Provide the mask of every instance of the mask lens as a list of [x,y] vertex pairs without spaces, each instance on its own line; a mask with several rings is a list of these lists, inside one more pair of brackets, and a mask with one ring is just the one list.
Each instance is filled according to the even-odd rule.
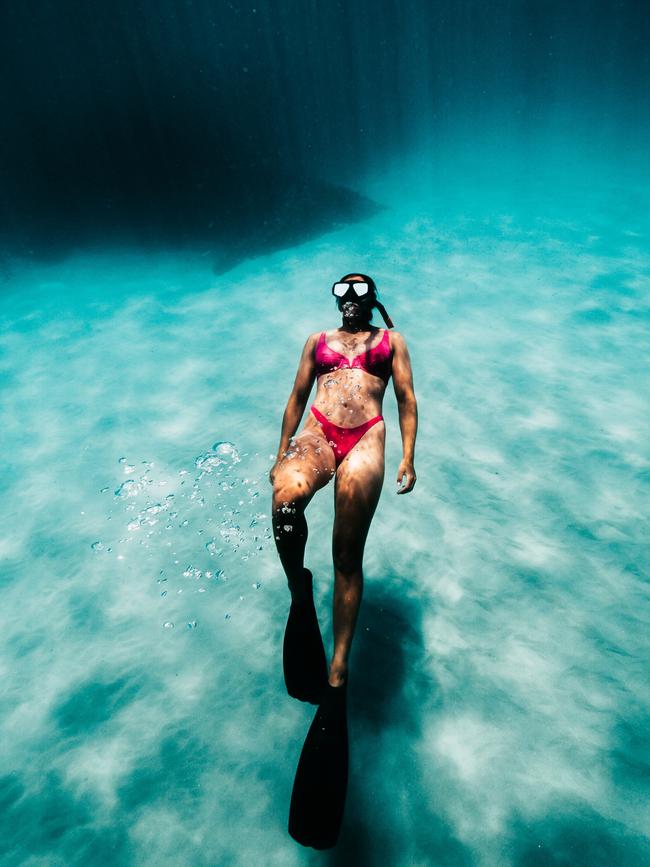
[[354,290],[359,297],[367,294],[369,290],[369,285],[365,282],[358,282],[353,284]]
[[333,287],[333,291],[335,296],[339,297],[343,297],[348,291],[350,287],[348,283],[336,283]]

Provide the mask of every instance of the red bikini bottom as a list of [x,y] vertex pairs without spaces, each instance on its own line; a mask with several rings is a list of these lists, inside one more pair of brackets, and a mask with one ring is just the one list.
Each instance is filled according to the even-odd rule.
[[334,451],[336,468],[366,432],[375,424],[384,419],[381,414],[357,426],[348,428],[339,426],[330,422],[313,404],[310,409],[312,413],[319,423],[328,442]]

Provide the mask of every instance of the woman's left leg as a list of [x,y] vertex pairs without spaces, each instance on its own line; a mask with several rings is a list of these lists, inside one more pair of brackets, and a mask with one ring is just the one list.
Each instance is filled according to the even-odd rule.
[[335,513],[332,550],[335,576],[333,611],[334,650],[329,670],[329,682],[336,687],[347,680],[348,659],[363,590],[362,560],[368,531],[381,493],[384,475],[384,456],[385,426],[383,421],[376,424],[368,431],[340,464],[335,478]]

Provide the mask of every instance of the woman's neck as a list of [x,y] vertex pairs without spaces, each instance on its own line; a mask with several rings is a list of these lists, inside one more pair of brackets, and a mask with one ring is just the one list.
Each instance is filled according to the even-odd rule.
[[352,333],[354,334],[362,332],[367,332],[371,331],[372,327],[369,321],[363,322],[354,323],[343,321],[341,325],[339,330],[343,331],[347,333]]

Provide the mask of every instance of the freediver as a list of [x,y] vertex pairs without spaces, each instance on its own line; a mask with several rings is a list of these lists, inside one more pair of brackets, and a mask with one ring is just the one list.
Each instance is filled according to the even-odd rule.
[[[325,822],[337,829],[323,831],[314,799],[326,804],[327,776],[332,790],[338,789],[344,801],[347,778],[347,735],[345,712],[349,655],[363,590],[362,560],[367,534],[381,493],[384,476],[385,423],[381,413],[383,397],[391,374],[397,400],[403,452],[397,472],[398,495],[412,491],[415,484],[414,450],[417,427],[417,408],[408,349],[401,333],[388,331],[394,326],[378,297],[375,284],[371,277],[359,273],[345,276],[331,287],[343,322],[337,330],[310,334],[304,346],[295,380],[284,414],[277,458],[268,475],[273,486],[272,519],[277,550],[288,581],[291,603],[283,644],[283,666],[286,688],[293,697],[320,705],[301,754],[293,795],[289,831],[300,843],[323,849],[335,843],[342,814],[342,801]],[[333,620],[334,650],[328,667],[313,600],[312,573],[303,564],[308,531],[304,510],[316,492],[335,476],[335,512],[332,543],[334,575]],[[317,383],[316,395],[302,429],[295,437],[315,379]],[[381,329],[370,325],[374,307],[380,311],[387,328]]]

